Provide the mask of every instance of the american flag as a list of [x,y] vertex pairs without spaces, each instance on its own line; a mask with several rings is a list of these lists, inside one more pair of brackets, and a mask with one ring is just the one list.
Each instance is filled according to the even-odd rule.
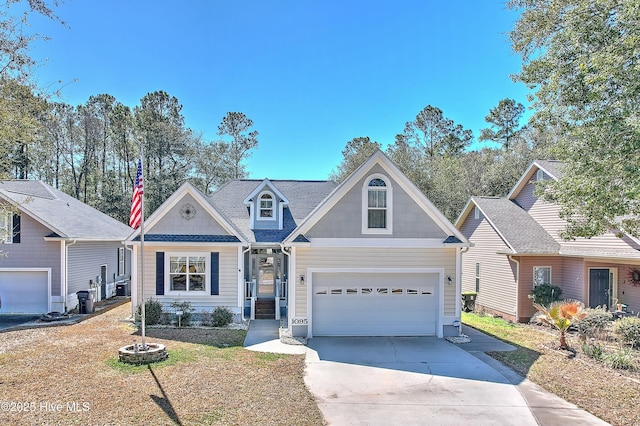
[[140,225],[142,218],[141,212],[142,208],[142,199],[141,197],[144,192],[143,186],[142,163],[139,159],[136,175],[134,188],[130,215],[130,219],[129,223],[132,228],[135,229]]

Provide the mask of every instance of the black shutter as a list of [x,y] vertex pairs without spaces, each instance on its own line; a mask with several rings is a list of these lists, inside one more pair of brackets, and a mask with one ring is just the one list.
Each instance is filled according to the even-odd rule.
[[20,215],[14,213],[13,218],[13,230],[12,243],[20,243],[20,230],[21,224]]
[[164,261],[165,259],[164,252],[156,252],[156,295],[164,295],[164,290],[165,286],[164,279]]
[[211,295],[219,295],[219,252],[212,252],[211,255]]

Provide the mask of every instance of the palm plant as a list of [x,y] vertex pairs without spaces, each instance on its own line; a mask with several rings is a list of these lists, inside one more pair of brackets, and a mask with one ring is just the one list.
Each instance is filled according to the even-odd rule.
[[560,349],[567,349],[568,347],[566,340],[566,332],[573,323],[583,318],[587,314],[583,312],[584,306],[581,302],[574,300],[553,301],[547,308],[546,306],[534,303],[534,307],[543,314],[540,318],[543,322],[552,326],[559,330],[560,334]]

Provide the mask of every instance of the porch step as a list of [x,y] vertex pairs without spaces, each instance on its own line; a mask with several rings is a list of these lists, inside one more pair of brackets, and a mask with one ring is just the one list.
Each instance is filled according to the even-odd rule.
[[263,300],[258,299],[255,303],[255,319],[275,319],[275,300],[271,299]]

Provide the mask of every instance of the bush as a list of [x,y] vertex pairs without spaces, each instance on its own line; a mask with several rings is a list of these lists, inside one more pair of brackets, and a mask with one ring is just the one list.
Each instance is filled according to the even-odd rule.
[[640,348],[640,318],[636,317],[626,317],[614,322],[613,331],[618,338],[618,339],[634,348]]
[[601,345],[597,343],[586,343],[586,342],[581,345],[582,352],[586,355],[596,360],[600,361],[603,359],[603,355],[604,351]]
[[[145,303],[145,325],[151,325],[160,324],[162,317],[162,313],[163,307],[161,302],[157,300],[153,299],[148,299]],[[135,317],[136,321],[141,321],[141,315],[142,313],[141,306],[138,306]]]
[[603,359],[606,365],[612,368],[617,369],[629,370],[633,371],[637,368],[631,349],[627,348],[623,348],[618,350],[614,352],[604,354]]
[[549,306],[552,302],[559,301],[562,293],[562,289],[560,287],[549,284],[542,284],[534,287],[533,292],[529,297],[533,300],[534,303],[544,306]]
[[201,310],[199,313],[200,324],[203,326],[211,326],[212,322],[211,317],[211,313],[205,310]]
[[171,303],[171,307],[176,311],[182,311],[182,314],[179,320],[176,315],[176,324],[187,327],[191,324],[192,314],[193,309],[191,307],[191,302],[187,301],[178,302],[180,301],[175,301]]
[[597,308],[591,308],[582,310],[587,315],[574,324],[583,339],[597,337],[602,338],[612,323],[613,318],[611,313],[604,308],[599,307]]
[[221,306],[215,308],[211,314],[211,322],[212,326],[217,327],[223,327],[229,324],[233,321],[233,315],[232,311],[225,307],[219,307]]

